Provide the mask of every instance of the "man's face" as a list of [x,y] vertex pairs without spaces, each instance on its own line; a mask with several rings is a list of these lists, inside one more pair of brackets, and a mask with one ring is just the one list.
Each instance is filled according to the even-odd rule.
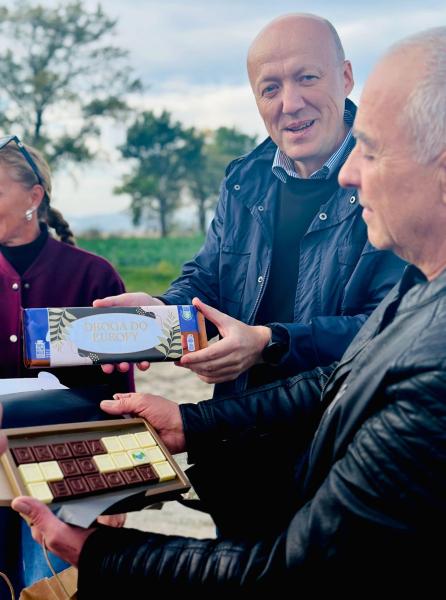
[[435,234],[442,204],[437,169],[435,161],[423,166],[414,159],[414,143],[401,118],[401,111],[407,98],[424,69],[423,58],[419,50],[412,49],[384,59],[373,72],[366,84],[355,121],[354,128],[357,144],[339,174],[339,181],[343,187],[356,187],[359,191],[360,202],[363,207],[363,217],[367,225],[369,241],[378,249],[389,249],[419,266],[429,250],[430,241]]
[[346,97],[353,87],[353,81],[350,62],[340,60],[330,31],[324,23],[303,17],[296,20],[282,22],[270,27],[253,45],[248,62],[249,77],[259,111],[270,137],[284,153],[293,160],[300,175],[306,177],[321,167],[341,143],[346,133],[343,117]]

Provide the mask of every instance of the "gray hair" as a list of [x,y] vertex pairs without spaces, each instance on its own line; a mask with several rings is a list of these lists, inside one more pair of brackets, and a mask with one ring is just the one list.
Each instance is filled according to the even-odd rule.
[[415,149],[414,154],[416,160],[422,164],[427,164],[441,154],[446,149],[446,27],[442,26],[426,30],[407,37],[390,48],[389,55],[398,53],[408,49],[419,49],[424,52],[426,69],[420,76],[420,80],[409,95],[401,114],[400,118],[412,137]]

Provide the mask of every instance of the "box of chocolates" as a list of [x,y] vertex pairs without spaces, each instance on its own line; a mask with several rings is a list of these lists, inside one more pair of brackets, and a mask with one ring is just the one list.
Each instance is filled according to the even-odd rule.
[[153,429],[142,419],[129,419],[11,429],[3,430],[8,439],[8,449],[1,458],[3,468],[9,487],[0,478],[0,505],[8,505],[14,495],[30,495],[48,504],[72,501],[101,494],[112,494],[117,491],[127,491],[131,494],[143,490],[146,497],[156,497],[157,501],[167,496],[177,495],[190,489],[189,482]]
[[31,368],[89,365],[106,363],[177,360],[186,353],[195,351],[207,346],[207,341],[204,318],[192,305],[113,307],[105,308],[83,307],[61,308],[32,308],[23,310],[23,337],[25,365]]

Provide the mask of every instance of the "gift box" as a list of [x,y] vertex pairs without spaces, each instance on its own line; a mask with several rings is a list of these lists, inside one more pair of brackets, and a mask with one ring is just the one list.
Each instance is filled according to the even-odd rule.
[[24,362],[26,366],[32,368],[72,366],[127,362],[178,360],[186,353],[196,351],[207,346],[207,339],[204,318],[193,305],[172,305],[170,306],[104,307],[34,308],[24,309],[22,315],[23,323]]

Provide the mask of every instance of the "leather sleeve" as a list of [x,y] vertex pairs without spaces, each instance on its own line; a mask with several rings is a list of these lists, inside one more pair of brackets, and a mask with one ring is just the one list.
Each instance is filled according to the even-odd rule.
[[[104,593],[122,586],[123,597],[139,597],[137,589],[172,591],[198,588],[206,593],[216,588],[226,591],[246,587],[271,584],[278,589],[289,579],[299,584],[309,573],[317,573],[319,582],[331,573],[355,575],[355,569],[363,569],[372,582],[381,575],[374,567],[389,567],[397,577],[404,572],[405,581],[420,572],[425,556],[432,557],[436,550],[423,537],[424,533],[442,535],[445,530],[446,487],[444,481],[446,462],[446,374],[440,371],[419,374],[386,389],[383,399],[384,408],[369,418],[358,431],[343,455],[333,465],[308,502],[298,510],[285,531],[273,539],[259,539],[252,543],[235,539],[221,540],[198,540],[121,530],[98,530],[86,542],[80,558],[79,599],[98,597],[86,592],[90,581]],[[398,572],[398,564],[403,564],[405,571]]]
[[260,388],[255,388],[242,394],[193,404],[180,404],[189,458],[189,462],[195,462],[196,458],[215,450],[220,451],[224,445],[233,444],[240,445],[245,438],[248,442],[254,438],[278,435],[284,437],[289,431],[294,439],[310,441],[322,413],[321,394],[323,387],[334,366],[323,368],[318,368],[283,381],[279,381]]

